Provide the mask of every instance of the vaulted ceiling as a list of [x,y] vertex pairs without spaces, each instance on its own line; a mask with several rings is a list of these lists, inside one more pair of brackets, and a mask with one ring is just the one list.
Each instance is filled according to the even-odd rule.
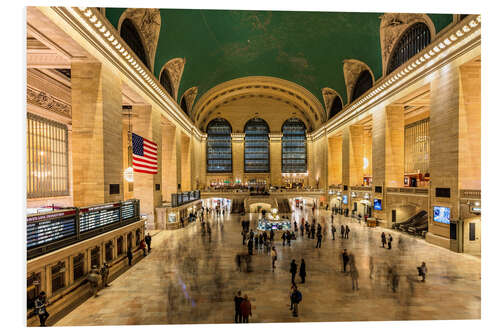
[[[343,61],[347,59],[355,59],[366,63],[372,71],[376,81],[382,76],[382,68],[380,34],[380,13],[301,12],[281,11],[203,10],[160,9],[161,23],[158,43],[154,60],[154,73],[158,78],[165,63],[174,58],[184,58],[186,61],[179,88],[177,102],[186,90],[194,86],[198,87],[197,102],[204,93],[215,86],[227,81],[248,76],[269,76],[291,81],[307,89],[322,103],[322,88],[329,87],[337,91],[346,104],[347,98],[343,69]],[[453,21],[453,14],[429,14],[437,33]],[[118,29],[119,20],[125,8],[106,8],[106,17]]]

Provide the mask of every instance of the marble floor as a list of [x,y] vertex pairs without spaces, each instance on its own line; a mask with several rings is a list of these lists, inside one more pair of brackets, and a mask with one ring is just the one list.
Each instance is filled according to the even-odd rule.
[[[277,269],[272,273],[270,257],[264,253],[253,254],[250,272],[240,272],[235,263],[235,254],[248,252],[246,246],[242,245],[240,216],[234,215],[224,218],[210,218],[212,237],[201,233],[201,226],[194,222],[182,230],[161,231],[153,237],[151,254],[113,281],[110,287],[101,291],[98,297],[89,299],[55,324],[55,326],[232,323],[234,318],[234,294],[238,289],[249,296],[252,306],[251,322],[265,323],[278,322],[359,321],[479,319],[481,315],[481,286],[480,259],[469,255],[459,254],[431,245],[420,239],[390,231],[394,238],[393,249],[382,248],[380,241],[381,228],[369,228],[349,218],[335,216],[337,231],[340,224],[348,224],[352,230],[349,239],[332,239],[329,226],[320,250],[315,248],[316,240],[299,237],[288,247],[275,242],[278,253]],[[289,309],[290,260],[299,261],[305,259],[307,271],[306,284],[297,284],[304,297],[299,307],[299,317],[293,317]],[[341,272],[340,253],[344,248],[353,253],[359,273],[359,290],[352,291],[351,276]],[[397,290],[393,292],[388,286],[386,274],[388,265],[395,267],[400,278]],[[416,268],[424,260],[428,268],[427,282],[419,282]],[[316,212],[318,220],[324,225],[331,222],[327,211]],[[370,256],[374,264],[372,279],[370,279]],[[251,216],[254,230],[257,216]],[[397,246],[401,237],[403,246]],[[309,209],[306,214],[311,218]]]

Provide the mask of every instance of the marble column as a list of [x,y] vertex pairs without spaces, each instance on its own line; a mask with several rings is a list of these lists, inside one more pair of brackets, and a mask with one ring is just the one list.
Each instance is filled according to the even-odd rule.
[[281,143],[282,133],[269,133],[270,147],[270,162],[271,184],[274,186],[281,186]]

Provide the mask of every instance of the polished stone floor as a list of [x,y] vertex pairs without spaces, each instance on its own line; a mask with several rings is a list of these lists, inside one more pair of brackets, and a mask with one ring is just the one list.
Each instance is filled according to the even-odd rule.
[[[240,216],[234,215],[223,220],[211,218],[212,232],[211,238],[201,233],[201,225],[194,223],[182,230],[162,231],[153,237],[152,253],[115,280],[96,298],[89,299],[58,322],[55,326],[161,324],[230,323],[234,317],[233,296],[238,289],[249,296],[252,306],[251,322],[369,321],[453,319],[479,319],[481,314],[481,279],[479,258],[451,252],[406,235],[390,231],[394,238],[393,250],[382,249],[380,241],[381,228],[368,228],[348,218],[335,217],[336,227],[348,223],[352,231],[349,239],[332,239],[329,226],[320,250],[315,248],[316,240],[299,237],[290,247],[275,242],[278,253],[277,269],[272,273],[270,257],[264,253],[253,254],[251,272],[239,272],[234,259],[237,253],[246,253],[246,246],[242,246]],[[307,270],[306,284],[298,284],[303,296],[299,309],[299,317],[293,317],[289,309],[290,274],[289,265],[292,258],[298,260],[305,258]],[[351,276],[341,272],[340,254],[343,247],[354,254],[359,276],[359,290],[352,291]],[[395,293],[387,285],[387,266],[394,266],[399,276],[399,284]],[[416,268],[424,260],[428,268],[427,282],[419,282]],[[328,226],[330,221],[327,211],[320,211],[319,222],[325,218]],[[373,274],[370,280],[370,256],[373,261]],[[252,216],[252,225],[255,230],[255,216]],[[400,237],[403,245],[398,246]]]

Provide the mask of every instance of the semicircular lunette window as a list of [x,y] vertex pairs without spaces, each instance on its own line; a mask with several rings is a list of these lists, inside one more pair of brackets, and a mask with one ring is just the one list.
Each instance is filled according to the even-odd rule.
[[291,118],[284,123],[282,129],[282,173],[303,173],[307,172],[307,162],[306,139],[306,128],[303,122],[299,119],[295,118]]
[[232,153],[231,134],[232,130],[228,121],[221,118],[216,118],[209,123],[207,127],[207,173],[232,173]]
[[330,109],[329,118],[329,119],[333,117],[341,111],[343,107],[342,102],[339,96],[336,96],[332,103],[332,105]]
[[139,58],[147,68],[151,70],[150,66],[147,60],[146,53],[140,36],[134,24],[131,20],[127,18],[123,22],[120,29],[120,35],[129,46],[132,50]]
[[160,83],[166,90],[168,94],[172,97],[173,97],[173,91],[169,75],[167,71],[168,70],[163,69],[160,76]]
[[352,97],[351,98],[351,102],[354,101],[361,96],[368,90],[372,87],[373,83],[373,81],[370,72],[367,70],[363,70],[360,74],[353,89]]
[[394,48],[387,68],[387,75],[392,72],[426,47],[431,41],[431,35],[429,29],[425,23],[420,22],[412,25],[405,31],[399,41]]
[[244,128],[245,134],[244,163],[244,171],[248,173],[260,173],[258,172],[266,173],[270,171],[269,160],[269,128],[266,122],[262,119],[258,118],[253,119],[248,121]]

